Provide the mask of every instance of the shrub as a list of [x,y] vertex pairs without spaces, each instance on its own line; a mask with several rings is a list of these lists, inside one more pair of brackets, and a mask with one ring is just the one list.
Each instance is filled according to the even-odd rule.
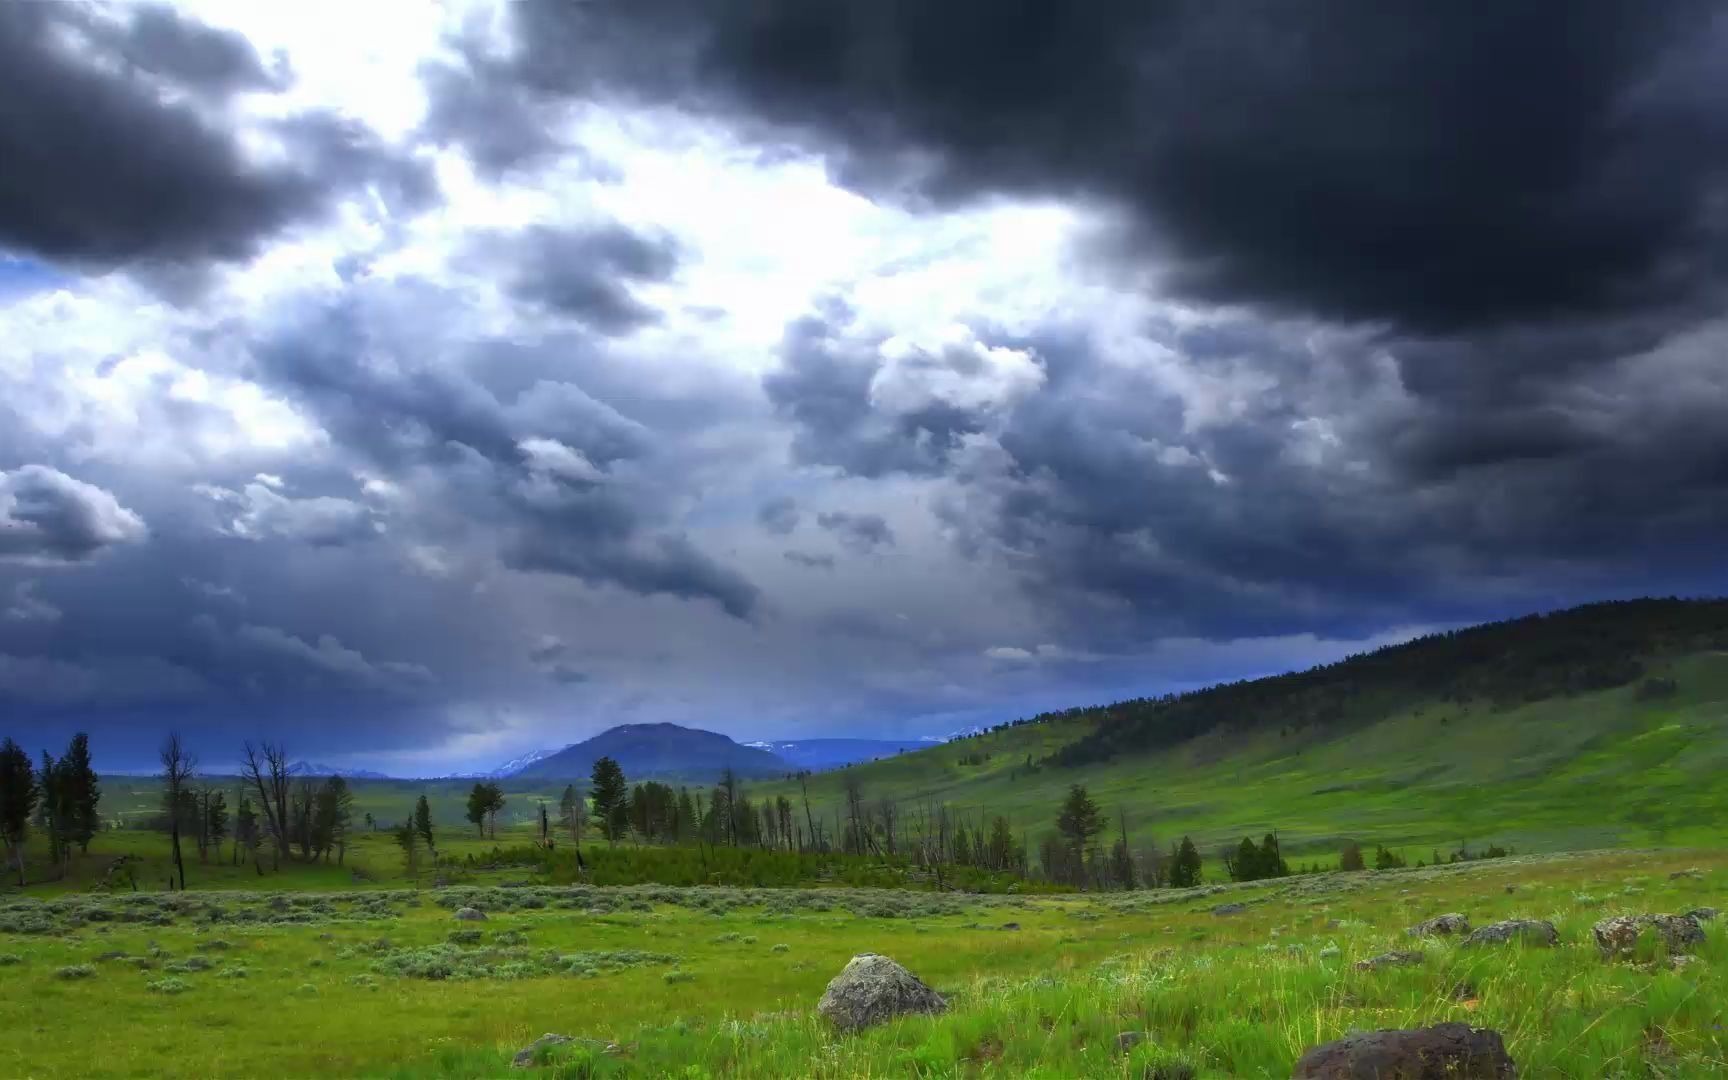
[[76,964],[59,967],[55,973],[55,977],[64,980],[76,980],[94,977],[97,971],[91,964]]
[[169,976],[147,983],[147,988],[153,992],[172,995],[182,993],[191,989],[191,984],[174,976]]

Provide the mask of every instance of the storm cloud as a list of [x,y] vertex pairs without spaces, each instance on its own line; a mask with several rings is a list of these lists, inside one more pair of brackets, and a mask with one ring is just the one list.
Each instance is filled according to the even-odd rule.
[[1320,662],[1426,629],[1618,595],[1720,592],[1728,509],[1728,319],[1723,319],[1728,19],[1703,2],[1500,4],[1492,12],[1403,3],[868,3],[846,0],[534,1],[282,21],[246,9],[18,5],[0,10],[0,63],[19,88],[0,107],[0,337],[0,727],[53,740],[85,728],[111,763],[143,763],[168,725],[217,762],[244,736],[293,733],[299,755],[415,774],[484,767],[629,721],[675,720],[749,738],[878,734],[914,738],[1062,707]]

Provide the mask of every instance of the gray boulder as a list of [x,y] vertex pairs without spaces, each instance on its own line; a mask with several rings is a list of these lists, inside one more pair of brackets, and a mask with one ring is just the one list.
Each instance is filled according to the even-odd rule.
[[1299,1060],[1292,1075],[1293,1080],[1511,1080],[1517,1076],[1517,1068],[1507,1053],[1499,1033],[1461,1023],[1444,1023],[1428,1028],[1357,1033],[1310,1049]]
[[1654,930],[1669,954],[1689,953],[1704,941],[1704,933],[1696,918],[1690,914],[1681,915],[1661,914],[1641,914],[1611,917],[1599,921],[1592,927],[1592,934],[1598,948],[1605,957],[1610,959],[1629,956],[1635,952],[1638,941],[1646,929]]
[[889,957],[868,953],[855,956],[828,985],[816,1009],[842,1031],[853,1031],[906,1014],[936,1014],[946,1010],[947,1004],[943,997]]
[[1693,909],[1684,914],[1701,923],[1711,921],[1718,917],[1720,913],[1718,909],[1706,906]]
[[484,912],[472,907],[464,907],[457,909],[454,913],[454,918],[463,921],[486,921],[487,917]]
[[1356,970],[1373,971],[1388,967],[1417,965],[1423,962],[1423,953],[1419,951],[1405,951],[1395,950],[1370,958],[1359,961],[1353,965]]
[[573,1040],[570,1036],[548,1032],[517,1053],[512,1060],[512,1068],[526,1068],[533,1067],[541,1050],[552,1046],[570,1044]]
[[1468,934],[1471,929],[1468,918],[1460,913],[1445,913],[1417,924],[1406,931],[1408,936],[1420,938]]
[[1511,919],[1481,927],[1464,938],[1461,944],[1467,946],[1490,944],[1505,944],[1516,941],[1528,946],[1553,946],[1559,943],[1559,935],[1552,923],[1545,920],[1521,919]]
[[1212,914],[1216,916],[1228,916],[1242,913],[1247,909],[1245,904],[1241,903],[1226,903],[1217,906],[1212,909]]

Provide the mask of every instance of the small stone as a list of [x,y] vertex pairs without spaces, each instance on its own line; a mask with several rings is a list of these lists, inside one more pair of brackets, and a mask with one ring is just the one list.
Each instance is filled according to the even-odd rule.
[[1353,1033],[1344,1038],[1309,1049],[1296,1064],[1291,1080],[1504,1080],[1513,1080],[1518,1073],[1499,1033],[1461,1023],[1444,1023],[1427,1028]]
[[1246,911],[1246,905],[1242,903],[1224,903],[1213,908],[1211,913],[1216,916],[1226,916],[1238,914]]
[[1467,934],[1471,928],[1467,917],[1458,913],[1445,913],[1417,924],[1406,931],[1408,936],[1421,938]]
[[1476,930],[1464,938],[1461,944],[1465,946],[1488,944],[1505,944],[1516,940],[1528,946],[1551,946],[1559,944],[1559,935],[1552,923],[1545,920],[1513,919],[1487,925]]
[[1702,871],[1695,867],[1672,872],[1668,875],[1670,880],[1689,879],[1701,879],[1703,875]]
[[513,1058],[512,1067],[519,1068],[527,1068],[535,1065],[538,1052],[545,1048],[558,1045],[565,1045],[574,1041],[571,1036],[553,1033],[547,1033],[517,1053]]
[[454,914],[455,919],[463,921],[487,921],[487,917],[484,912],[472,907],[463,907],[456,910]]
[[1602,956],[1610,959],[1628,956],[1635,952],[1638,941],[1646,929],[1654,929],[1669,954],[1688,953],[1704,941],[1704,933],[1697,920],[1692,915],[1641,914],[1612,917],[1597,922],[1592,929],[1593,937]]
[[1145,1041],[1147,1037],[1146,1032],[1136,1031],[1125,1031],[1118,1034],[1115,1038],[1116,1049],[1120,1053],[1127,1053]]
[[1395,950],[1370,958],[1359,961],[1353,965],[1356,970],[1365,971],[1373,971],[1388,967],[1417,965],[1423,962],[1423,954],[1419,951],[1401,951]]
[[1511,894],[1517,892],[1517,886],[1514,884],[1506,884],[1504,890],[1507,894]]
[[1008,922],[1001,925],[1000,929],[1006,931],[1017,931],[1021,929],[1019,922]]

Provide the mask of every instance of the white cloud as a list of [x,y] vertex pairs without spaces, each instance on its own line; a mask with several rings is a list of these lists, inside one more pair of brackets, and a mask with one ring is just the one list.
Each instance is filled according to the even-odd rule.
[[74,478],[48,466],[30,464],[11,471],[0,471],[0,561],[46,564],[83,562],[114,546],[139,542],[148,534],[142,518],[124,506],[108,491]]
[[196,485],[193,489],[219,505],[227,514],[220,531],[236,538],[254,541],[280,539],[320,546],[336,546],[371,537],[384,530],[370,507],[350,500],[327,496],[295,498],[281,494],[282,480],[262,474],[239,491],[211,485]]

